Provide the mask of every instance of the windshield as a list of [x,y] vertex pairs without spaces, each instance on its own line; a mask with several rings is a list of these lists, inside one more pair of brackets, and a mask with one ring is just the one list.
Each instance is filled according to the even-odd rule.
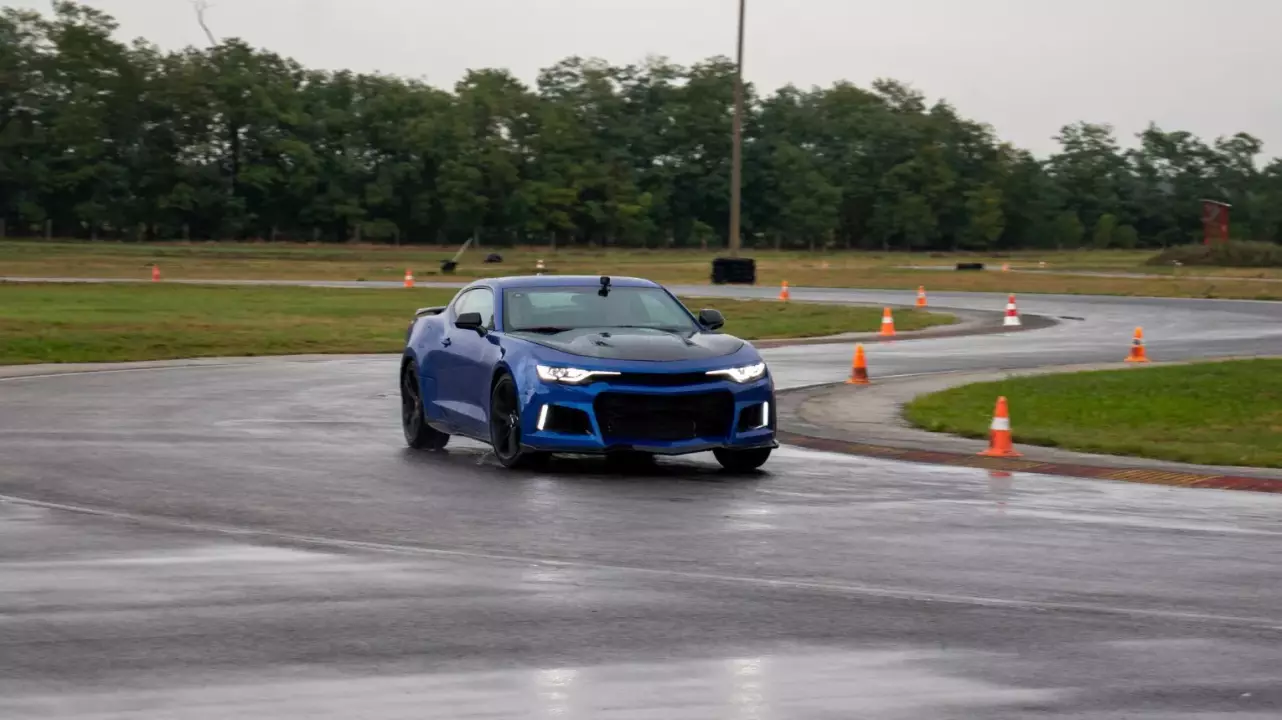
[[512,289],[504,291],[504,328],[510,332],[533,332],[552,333],[575,329],[632,327],[687,332],[696,331],[697,327],[683,306],[662,289],[649,287],[612,287],[606,296],[600,295],[600,287],[547,287]]

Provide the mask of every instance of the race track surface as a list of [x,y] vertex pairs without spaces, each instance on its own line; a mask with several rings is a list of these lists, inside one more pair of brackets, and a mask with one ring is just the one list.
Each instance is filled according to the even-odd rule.
[[[558,461],[547,474],[514,474],[500,470],[476,443],[458,442],[445,454],[410,453],[400,438],[395,357],[356,357],[0,379],[0,532],[0,718],[781,718],[1277,718],[1282,711],[1281,497],[988,473],[783,449],[758,476],[728,477],[701,455],[622,475],[595,461]],[[1155,360],[1282,353],[1282,304],[1021,295],[1021,312],[1068,318],[1048,329],[1006,335],[904,341],[866,346],[873,373],[898,374],[1120,360],[1136,325],[1143,325]],[[795,387],[843,379],[849,366],[850,345],[767,350],[780,386]],[[910,294],[793,289],[793,299],[908,304]],[[1005,296],[938,293],[931,306],[1001,311]],[[702,294],[770,295],[769,289],[698,288]]]

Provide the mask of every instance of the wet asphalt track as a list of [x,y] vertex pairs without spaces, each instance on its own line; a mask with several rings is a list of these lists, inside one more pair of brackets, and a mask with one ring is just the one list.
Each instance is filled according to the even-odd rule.
[[[760,476],[726,478],[704,457],[667,462],[651,473],[616,476],[589,460],[558,463],[548,475],[498,471],[476,444],[459,443],[442,456],[406,452],[399,437],[394,358],[370,357],[0,380],[0,494],[38,503],[0,503],[0,718],[776,718],[1277,718],[1282,711],[1281,497],[1025,476],[781,450]],[[1022,312],[1083,318],[1029,333],[898,342],[867,347],[875,375],[1120,360],[1135,326],[1143,324],[1155,359],[1282,353],[1282,304],[1021,296]],[[849,364],[850,345],[768,350],[781,386],[840,380]],[[908,293],[794,290],[793,298],[909,303]],[[938,293],[932,305],[1000,311],[1005,297]],[[771,291],[700,287],[702,293],[765,294]]]

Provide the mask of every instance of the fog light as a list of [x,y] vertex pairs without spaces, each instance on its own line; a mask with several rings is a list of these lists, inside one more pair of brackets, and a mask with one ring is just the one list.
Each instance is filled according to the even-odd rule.
[[547,419],[549,411],[549,405],[546,404],[541,407],[537,422],[537,430],[541,432],[545,429]]

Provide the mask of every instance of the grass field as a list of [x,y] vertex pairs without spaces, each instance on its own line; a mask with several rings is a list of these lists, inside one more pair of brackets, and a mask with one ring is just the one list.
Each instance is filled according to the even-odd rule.
[[1136,456],[1201,464],[1282,467],[1282,360],[1260,359],[1038,376],[969,385],[917,398],[905,408],[906,419],[921,428],[979,438],[987,437],[996,398],[1003,395],[1009,400],[1015,442],[1108,454]]
[[[903,253],[813,253],[752,250],[749,254],[758,261],[759,284],[770,286],[786,281],[795,286],[884,288],[1030,293],[1104,294],[1142,296],[1282,299],[1282,269],[1180,268],[1145,266],[1153,251],[1020,252],[1002,256],[911,255]],[[166,279],[219,279],[400,280],[408,267],[422,280],[445,279],[438,273],[441,260],[453,257],[455,249],[424,247],[411,249],[369,245],[324,245],[252,243],[158,243],[154,244],[0,241],[0,276],[147,278],[155,262]],[[541,248],[499,249],[505,261],[491,266],[482,262],[488,250],[470,250],[452,279],[533,272],[537,259],[544,259],[551,272],[642,276],[671,284],[707,284],[714,252],[664,250],[580,249],[551,253]],[[949,267],[962,257],[998,266],[1007,261],[1016,273],[903,269],[907,266]],[[1126,272],[1144,276],[1127,278],[1053,274],[1057,272]],[[1051,274],[1017,272],[1020,270],[1048,270]]]
[[[221,287],[190,285],[104,285],[0,284],[0,364],[127,361],[196,357],[328,353],[399,352],[407,323],[416,308],[449,302],[454,290],[358,290],[284,287]],[[881,318],[880,309],[762,301],[688,300],[691,309],[713,306],[727,315],[726,331],[748,339],[808,337],[878,329]],[[912,330],[955,321],[948,315],[901,311],[895,316],[898,330]]]

